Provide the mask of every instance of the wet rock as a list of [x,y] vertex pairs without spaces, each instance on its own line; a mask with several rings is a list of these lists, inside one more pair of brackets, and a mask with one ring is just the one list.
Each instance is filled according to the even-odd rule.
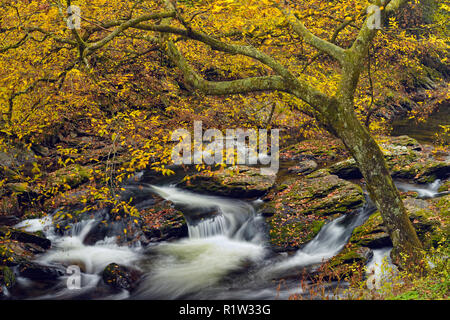
[[115,263],[111,263],[105,268],[102,274],[103,281],[108,285],[114,288],[119,289],[123,289],[131,291],[135,288],[139,279],[140,279],[141,273],[136,270],[131,269],[123,266],[121,266]]
[[246,198],[259,197],[265,194],[275,184],[276,175],[267,175],[261,174],[260,169],[246,166],[236,166],[214,172],[210,174],[204,173],[196,174],[190,177],[188,181],[185,181],[179,184],[180,187],[201,193],[205,193],[238,198]]
[[38,281],[47,280],[55,280],[61,276],[65,275],[65,270],[61,267],[41,265],[37,263],[31,262],[24,262],[19,265],[18,271],[21,276],[33,280],[40,280]]
[[51,241],[43,236],[39,235],[36,233],[32,233],[19,230],[3,226],[0,226],[0,237],[7,237],[8,239],[15,240],[22,243],[27,243],[34,244],[44,249],[48,249],[51,245]]
[[142,230],[146,238],[151,242],[166,241],[166,240],[183,238],[188,236],[188,229],[185,217],[181,211],[176,209],[169,201],[164,201],[153,207],[141,211],[141,215],[143,222]]
[[288,168],[288,172],[306,175],[311,173],[317,169],[318,165],[315,161],[311,160],[304,160],[306,161],[301,161],[298,165]]
[[20,220],[18,217],[14,216],[6,216],[0,215],[0,226],[12,226],[17,224],[21,221]]
[[392,246],[392,242],[387,232],[387,229],[384,227],[382,217],[378,211],[370,216],[368,220],[362,225],[354,229],[350,242],[358,246],[367,247],[373,249],[384,248],[382,247]]
[[365,247],[354,247],[348,244],[341,252],[332,259],[331,264],[332,266],[346,264],[351,264],[361,262],[365,265],[373,256],[373,252],[371,248]]
[[373,256],[373,252],[370,248],[366,247],[359,247],[349,242],[343,249],[340,253],[330,259],[331,260],[321,268],[332,272],[325,272],[329,279],[334,280],[341,280],[351,276],[357,273],[362,274],[364,266],[368,263]]
[[298,248],[303,244],[312,239],[320,230],[324,224],[340,215],[349,213],[361,206],[364,202],[364,198],[362,190],[359,186],[329,174],[327,170],[319,170],[308,176],[289,181],[287,185],[282,188],[278,188],[263,198],[266,202],[263,206],[262,210],[266,212],[266,220],[270,227],[270,239],[272,246],[278,250],[289,250]]

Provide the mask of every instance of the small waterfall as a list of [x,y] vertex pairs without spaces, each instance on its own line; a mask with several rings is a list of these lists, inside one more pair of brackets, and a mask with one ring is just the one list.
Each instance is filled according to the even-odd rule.
[[227,225],[225,217],[223,215],[219,215],[209,219],[204,219],[200,221],[195,224],[188,224],[188,230],[190,238],[205,238],[214,236],[219,235],[225,235],[227,230]]
[[[172,202],[183,211],[187,221],[190,238],[206,238],[219,235],[223,235],[233,239],[254,242],[258,242],[261,238],[258,229],[259,222],[256,218],[256,211],[252,205],[244,201],[233,199],[228,199],[216,196],[201,195],[174,187],[166,187],[150,186],[154,191],[163,198]],[[205,217],[205,211],[210,213]]]
[[400,191],[408,192],[409,191],[417,192],[419,198],[423,198],[425,199],[429,198],[433,198],[439,195],[438,189],[442,184],[441,180],[439,179],[438,179],[433,182],[429,184],[423,185],[409,183],[403,182],[395,182],[395,184]]

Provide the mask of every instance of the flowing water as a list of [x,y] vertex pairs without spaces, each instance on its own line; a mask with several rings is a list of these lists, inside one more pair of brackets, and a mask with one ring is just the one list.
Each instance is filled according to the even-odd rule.
[[418,197],[421,198],[425,199],[429,198],[433,198],[440,195],[441,194],[437,191],[441,185],[441,181],[442,180],[438,179],[432,183],[425,185],[420,185],[404,182],[395,182],[395,183],[397,187],[400,191],[413,191],[418,193]]
[[[81,270],[81,290],[71,290],[67,288],[68,275],[61,276],[56,282],[42,283],[19,277],[16,298],[51,299],[236,299],[286,299],[293,294],[303,294],[299,278],[304,268],[310,272],[322,262],[336,255],[347,243],[354,228],[362,224],[376,210],[368,199],[365,205],[348,215],[337,218],[324,226],[316,237],[292,255],[275,253],[269,247],[267,237],[268,231],[263,218],[257,210],[261,200],[247,201],[215,196],[202,195],[170,186],[150,186],[150,190],[172,203],[184,213],[188,226],[189,236],[183,239],[152,244],[145,247],[138,243],[132,247],[116,245],[115,237],[107,237],[90,245],[85,244],[85,238],[100,221],[102,216],[77,222],[65,235],[58,235],[53,229],[51,217],[24,221],[17,226],[30,231],[42,230],[52,242],[52,248],[37,258],[36,262],[44,265],[65,267],[76,264]],[[106,287],[101,278],[102,270],[111,262],[141,270],[143,276],[136,289],[131,294],[125,290],[119,291]],[[371,281],[380,281],[379,265],[382,258],[389,254],[390,247],[376,252],[369,266]],[[433,195],[438,183],[422,187],[412,185],[402,185],[405,189],[414,188],[425,195]],[[328,291],[332,296],[333,282]]]

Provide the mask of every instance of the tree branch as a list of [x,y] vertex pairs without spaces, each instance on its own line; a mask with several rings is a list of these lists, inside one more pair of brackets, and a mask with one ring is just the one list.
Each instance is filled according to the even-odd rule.
[[303,38],[305,42],[316,48],[316,49],[329,55],[334,58],[340,62],[343,62],[345,50],[338,46],[315,35],[305,27],[303,23],[292,13],[279,5],[278,8],[285,16],[287,21],[294,31],[296,33]]
[[184,57],[172,42],[169,41],[167,45],[168,47],[167,53],[171,59],[183,73],[186,82],[195,88],[208,95],[218,95],[235,94],[262,91],[272,91],[276,90],[288,92],[288,88],[285,83],[284,79],[280,76],[250,77],[250,78],[228,81],[220,81],[216,82],[204,80],[201,76],[190,67]]

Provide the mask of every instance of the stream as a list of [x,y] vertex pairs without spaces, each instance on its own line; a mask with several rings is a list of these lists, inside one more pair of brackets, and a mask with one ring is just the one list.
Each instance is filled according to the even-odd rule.
[[[268,243],[268,232],[264,219],[258,210],[261,200],[246,201],[223,197],[198,194],[168,185],[144,185],[145,192],[152,192],[173,203],[184,213],[188,226],[189,236],[178,240],[153,243],[145,247],[138,242],[133,246],[118,246],[113,236],[106,237],[92,245],[84,244],[85,237],[100,222],[102,215],[74,224],[65,235],[57,234],[53,228],[51,216],[41,219],[26,220],[17,225],[28,231],[43,231],[52,242],[52,248],[37,257],[36,261],[40,264],[65,268],[70,265],[82,266],[81,289],[71,290],[66,286],[69,275],[63,275],[53,282],[40,282],[18,277],[13,299],[202,299],[287,299],[293,294],[308,296],[309,292],[303,292],[300,281],[304,268],[310,273],[323,262],[337,254],[347,243],[354,228],[362,224],[376,209],[367,196],[365,205],[352,213],[338,218],[326,224],[314,239],[292,254],[273,252]],[[136,289],[132,291],[112,289],[104,284],[101,274],[104,268],[112,262],[138,269],[143,275]],[[398,187],[404,190],[415,190],[425,197],[437,196],[438,181],[429,185],[416,185],[398,182]],[[373,277],[379,277],[379,266],[384,257],[388,257],[391,248],[375,249],[373,257],[368,266]],[[336,287],[345,288],[347,284],[330,282],[326,291],[331,299]],[[216,213],[205,218],[196,213],[212,209]]]

